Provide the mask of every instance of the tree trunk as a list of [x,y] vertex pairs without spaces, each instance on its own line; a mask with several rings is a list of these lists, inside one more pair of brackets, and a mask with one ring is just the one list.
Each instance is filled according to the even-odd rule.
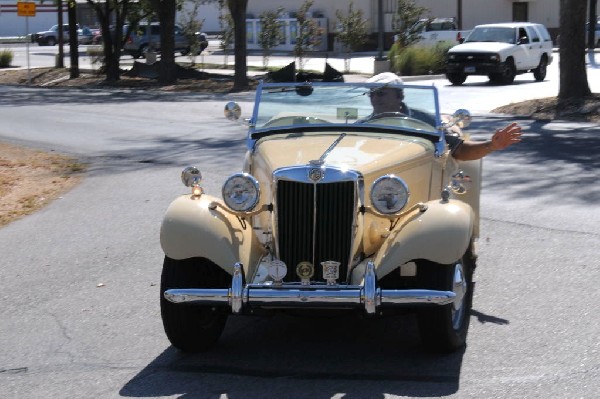
[[161,59],[159,65],[159,83],[163,85],[174,84],[177,80],[177,72],[174,53],[174,34],[176,11],[176,0],[164,0],[156,1],[154,2],[161,4],[157,9],[161,28],[160,33]]
[[587,2],[579,0],[560,0],[560,39],[561,43],[559,51],[560,86],[558,98],[559,102],[585,97],[591,94],[587,79],[585,60],[585,31],[586,8]]
[[112,2],[107,1],[103,3],[96,3],[91,0],[88,0],[88,4],[94,9],[100,22],[103,41],[103,46],[104,62],[106,81],[114,82],[120,79],[120,68],[119,64],[120,60],[120,45],[118,45],[121,39],[120,29],[122,31],[122,25],[117,27],[113,36],[110,31],[110,27],[111,15],[114,10],[112,6]]
[[76,8],[76,4],[75,0],[69,0],[68,5],[69,38],[70,60],[70,78],[73,79],[79,77],[80,73],[79,68],[78,37],[77,24]]
[[247,68],[246,19],[246,13],[248,0],[229,0],[227,1],[230,13],[234,22],[234,41],[235,46],[234,50],[235,62],[235,69],[233,90],[236,91],[246,90],[249,86],[247,75]]
[[595,48],[596,46],[595,32],[595,28],[597,20],[597,12],[596,14],[597,6],[597,0],[589,0],[589,14],[588,19],[589,29],[587,33],[588,49],[591,50]]

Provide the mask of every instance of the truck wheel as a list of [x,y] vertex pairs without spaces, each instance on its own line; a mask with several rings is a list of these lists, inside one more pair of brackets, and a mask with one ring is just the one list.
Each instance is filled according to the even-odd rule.
[[543,55],[537,68],[533,70],[533,72],[535,80],[539,82],[544,80],[546,76],[547,68],[547,59],[546,55]]
[[465,82],[467,75],[463,73],[450,73],[446,74],[447,79],[454,85],[461,85]]
[[456,303],[440,306],[423,308],[418,311],[418,323],[421,339],[428,350],[440,353],[447,353],[457,350],[465,345],[469,323],[473,292],[472,278],[475,262],[469,250],[461,259],[450,265],[443,265],[428,261],[422,261],[418,263],[417,276],[420,288],[432,289],[456,292]]
[[228,315],[227,308],[197,305],[175,304],[166,300],[163,294],[167,289],[176,288],[227,288],[231,283],[231,276],[215,264],[204,258],[193,258],[181,260],[176,260],[165,257],[161,276],[160,303],[163,325],[166,335],[173,346],[185,352],[198,352],[210,349],[219,338],[224,328]]
[[46,44],[49,46],[53,46],[56,45],[56,39],[52,37],[48,37],[46,40]]
[[515,67],[513,61],[509,58],[503,63],[501,72],[499,78],[500,83],[505,84],[505,85],[513,83],[514,79],[516,75]]

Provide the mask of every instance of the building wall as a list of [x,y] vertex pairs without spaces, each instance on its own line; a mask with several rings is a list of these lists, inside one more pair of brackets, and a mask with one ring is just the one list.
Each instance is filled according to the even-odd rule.
[[[8,1],[0,0],[0,37],[15,36],[24,36],[27,34],[41,31],[45,31],[57,23],[58,19],[58,8],[50,2],[43,3],[36,2],[36,17],[22,17],[17,15],[17,0]],[[64,23],[67,23],[67,13],[63,12]],[[64,10],[67,10],[65,5]]]

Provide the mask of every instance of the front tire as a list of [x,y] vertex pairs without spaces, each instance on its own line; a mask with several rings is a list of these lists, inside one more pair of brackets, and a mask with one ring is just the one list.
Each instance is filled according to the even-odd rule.
[[461,259],[450,265],[443,265],[428,261],[422,261],[418,263],[417,276],[420,287],[437,290],[452,291],[456,293],[456,302],[446,305],[419,309],[418,316],[418,325],[421,338],[426,348],[438,353],[449,353],[461,348],[466,344],[466,339],[469,323],[469,317],[472,305],[473,288],[472,279],[475,262],[469,250]]
[[467,77],[467,75],[463,73],[449,73],[447,74],[446,75],[447,79],[454,85],[459,86],[457,85],[462,85],[465,81]]
[[516,75],[516,72],[514,64],[512,60],[513,59],[508,59],[503,63],[502,68],[502,70],[499,76],[499,82],[505,85],[512,84]]
[[46,45],[51,46],[57,45],[56,44],[56,39],[55,39],[52,37],[48,37],[46,40]]
[[181,260],[175,260],[165,256],[161,280],[160,300],[161,314],[165,333],[173,346],[185,352],[200,352],[212,348],[219,338],[224,328],[228,315],[228,309],[209,306],[178,304],[171,303],[164,298],[164,291],[173,288],[228,288],[231,282],[231,276],[215,264],[204,258],[193,258]]

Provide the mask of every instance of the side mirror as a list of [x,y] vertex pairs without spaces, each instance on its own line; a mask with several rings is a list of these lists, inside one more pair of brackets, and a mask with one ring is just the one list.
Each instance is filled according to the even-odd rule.
[[469,111],[465,109],[459,109],[454,112],[450,118],[445,122],[438,128],[444,129],[448,129],[454,126],[456,126],[462,129],[467,127],[471,124],[472,119],[471,115]]
[[239,119],[241,115],[241,108],[238,103],[231,101],[232,102],[228,102],[225,106],[224,113],[225,117],[229,120],[234,121]]
[[520,38],[518,44],[529,44],[529,39],[525,36]]

